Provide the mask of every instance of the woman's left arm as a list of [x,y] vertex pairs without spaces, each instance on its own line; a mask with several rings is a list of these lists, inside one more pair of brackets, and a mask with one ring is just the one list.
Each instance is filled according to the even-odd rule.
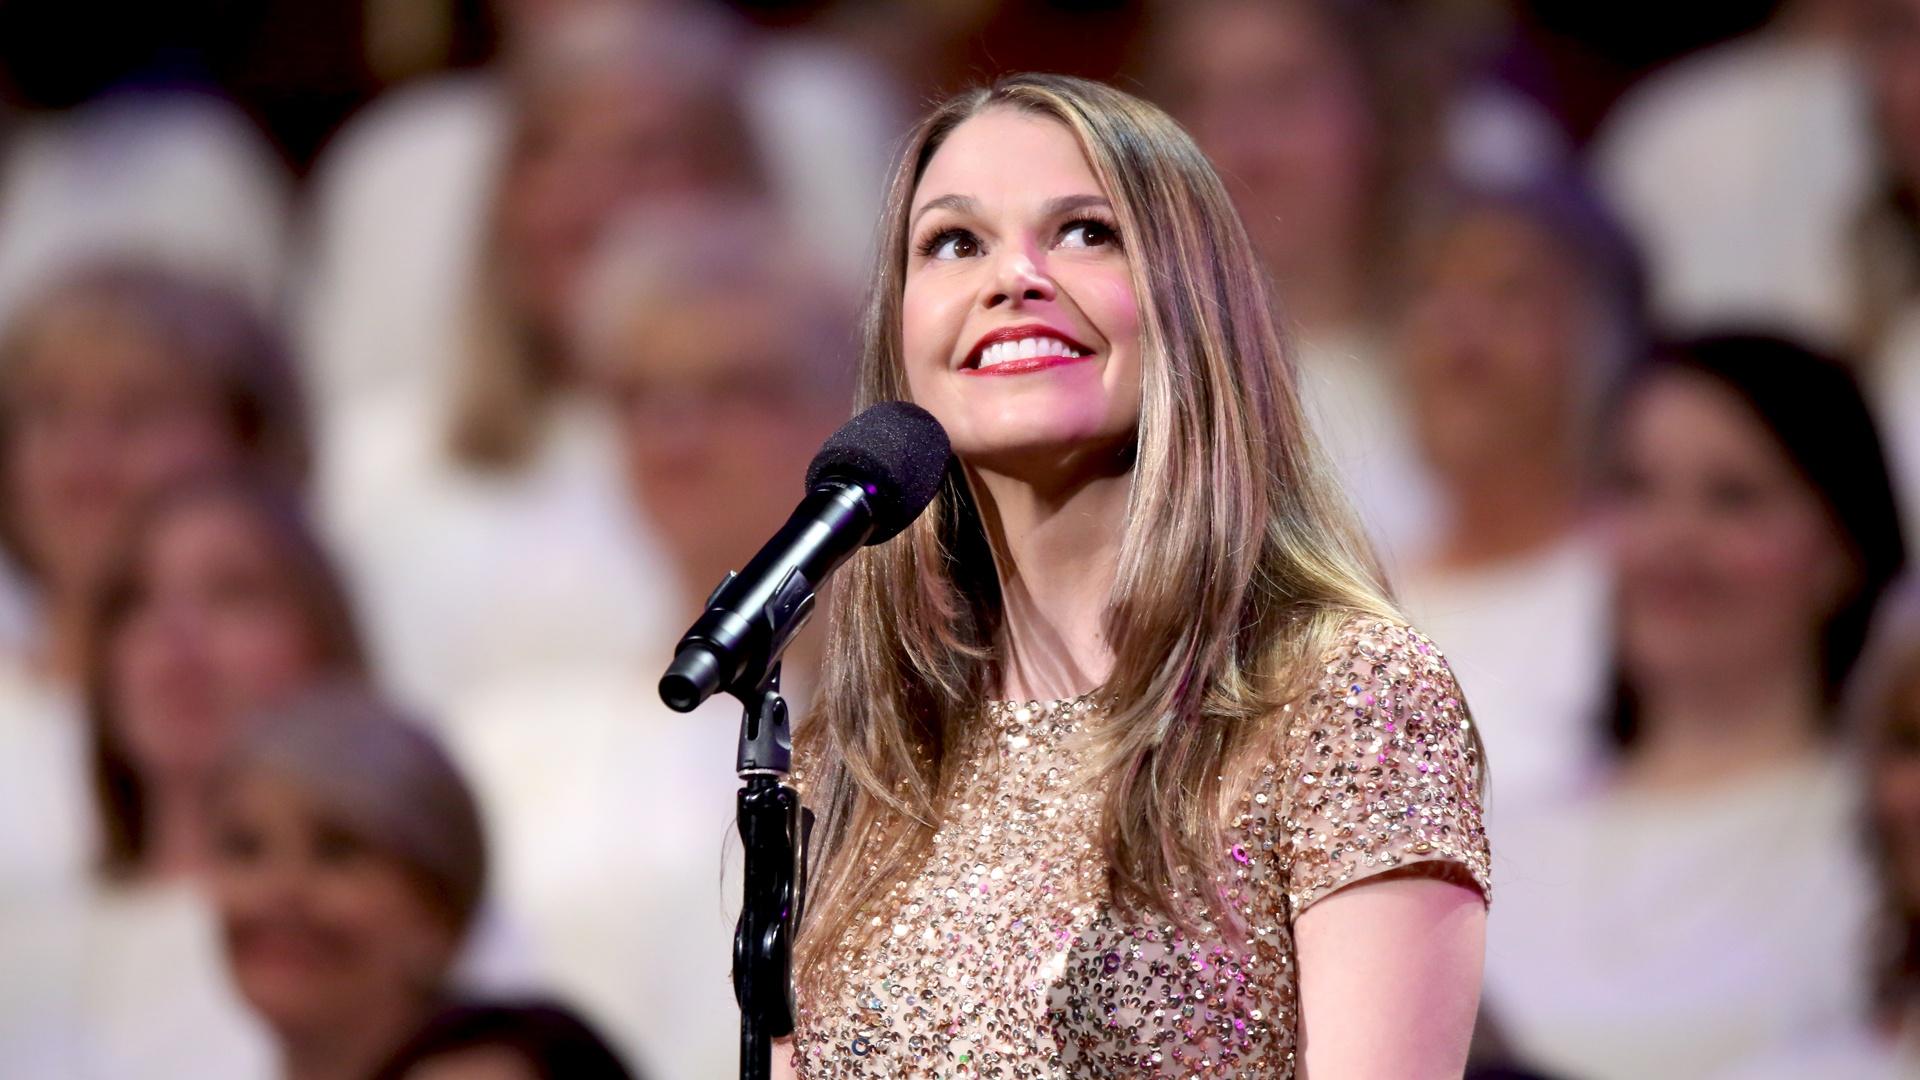
[[1479,998],[1487,906],[1478,888],[1427,871],[1436,864],[1422,864],[1365,880],[1328,895],[1298,917],[1294,929],[1299,978],[1298,1076],[1303,1080],[1421,1080],[1462,1076]]

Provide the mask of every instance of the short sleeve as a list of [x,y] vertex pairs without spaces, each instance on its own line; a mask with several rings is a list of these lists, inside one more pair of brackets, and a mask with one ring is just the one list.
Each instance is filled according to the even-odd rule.
[[1338,645],[1325,656],[1320,684],[1303,700],[1288,707],[1278,767],[1269,774],[1278,820],[1283,879],[1292,917],[1340,887],[1401,867],[1427,862],[1450,863],[1490,899],[1490,856],[1483,823],[1481,750],[1454,675],[1437,648],[1422,633],[1382,619],[1356,619],[1343,630]]

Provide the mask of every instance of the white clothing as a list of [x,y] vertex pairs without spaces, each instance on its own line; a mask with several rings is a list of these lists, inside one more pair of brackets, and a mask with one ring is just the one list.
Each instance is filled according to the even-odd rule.
[[1655,317],[1679,332],[1694,332],[1736,324],[1791,333],[1831,348],[1846,343],[1855,297],[1846,240],[1873,176],[1872,139],[1861,77],[1844,43],[1800,42],[1764,32],[1709,50],[1650,78],[1621,102],[1597,139],[1594,160],[1596,182],[1645,250]]
[[49,886],[70,887],[86,878],[97,843],[96,814],[87,779],[87,743],[81,704],[76,690],[41,677],[29,668],[23,656],[0,658],[0,900],[18,893],[35,894]]
[[495,900],[527,938],[536,984],[580,1010],[645,1076],[689,1080],[733,1075],[737,1067],[738,1017],[729,982],[732,923],[739,906],[738,843],[732,831],[737,780],[732,773],[740,711],[730,698],[718,698],[689,715],[673,713],[660,704],[655,687],[659,666],[638,662],[628,671],[553,671],[509,685],[498,683],[464,702],[449,725],[450,743],[478,791],[492,838]]
[[1560,807],[1508,819],[1493,859],[1502,894],[1489,915],[1484,1000],[1518,1058],[1549,1074],[1595,1080],[1701,1077],[1865,1015],[1865,951],[1875,889],[1860,842],[1859,782],[1848,762],[1815,758],[1686,795],[1627,794],[1602,783]]
[[278,1075],[277,1057],[268,1031],[248,1010],[230,982],[214,913],[196,889],[180,884],[103,887],[87,884],[0,899],[0,1035],[0,1074],[51,1080],[267,1080]]
[[1449,659],[1486,746],[1491,782],[1487,814],[1496,852],[1500,820],[1538,801],[1564,797],[1587,779],[1602,753],[1598,732],[1609,657],[1610,579],[1603,550],[1594,538],[1576,532],[1540,551],[1477,571],[1441,574],[1426,566],[1400,574],[1395,583],[1408,618],[1430,635]]
[[59,114],[23,120],[0,161],[0,323],[34,292],[81,262],[104,255],[148,257],[239,290],[264,306],[278,297],[291,183],[273,149],[239,109],[218,98],[194,92],[129,90],[112,93]]

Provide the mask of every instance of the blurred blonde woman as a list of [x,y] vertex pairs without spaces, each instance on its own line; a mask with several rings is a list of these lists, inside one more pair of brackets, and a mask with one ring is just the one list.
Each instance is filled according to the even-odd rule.
[[823,816],[797,966],[799,1021],[786,1064],[803,1078],[883,1076],[960,1068],[985,1076],[1460,1076],[1478,991],[1488,879],[1479,744],[1446,662],[1396,614],[1364,539],[1307,431],[1273,305],[1248,237],[1216,174],[1188,137],[1157,108],[1099,83],[1022,74],[948,100],[915,128],[892,182],[861,361],[859,401],[910,398],[942,420],[958,457],[943,493],[903,537],[857,556],[832,597],[822,694],[799,734],[803,795]]

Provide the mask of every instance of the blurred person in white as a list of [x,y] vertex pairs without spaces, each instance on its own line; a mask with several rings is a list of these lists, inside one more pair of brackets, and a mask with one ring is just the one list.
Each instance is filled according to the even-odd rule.
[[[556,165],[594,169],[602,199],[625,177],[647,178],[654,188],[671,179],[685,148],[689,99],[707,98],[742,115],[719,126],[728,135],[741,123],[764,168],[767,188],[825,256],[825,271],[853,281],[862,273],[890,141],[904,125],[896,90],[877,65],[825,37],[798,30],[753,35],[714,3],[697,0],[494,0],[503,39],[502,59],[487,69],[427,78],[392,91],[355,116],[328,148],[316,170],[312,254],[303,323],[320,396],[327,411],[398,393],[438,397],[460,366],[471,281],[489,242],[489,204],[529,107],[553,111],[562,95],[574,98],[579,119],[563,129],[544,123]],[[528,89],[538,89],[546,102],[529,102]]]
[[[504,911],[526,934],[539,974],[657,1077],[691,1080],[730,1075],[736,1067],[739,1021],[729,988],[731,913],[738,908],[737,844],[729,844],[738,782],[732,771],[741,709],[722,695],[686,717],[666,710],[655,689],[670,654],[666,642],[615,667],[580,668],[491,683],[459,704],[448,735],[473,777],[497,843],[498,887]],[[637,218],[615,232],[586,280],[575,330],[587,376],[620,429],[628,491],[668,554],[672,582],[654,601],[678,629],[689,623],[726,570],[741,568],[799,501],[810,455],[849,412],[853,309],[798,241],[789,240],[765,209],[718,202],[669,219]],[[786,653],[784,686],[799,713],[812,683],[819,642],[811,629]]]
[[1190,130],[1226,180],[1295,331],[1302,392],[1323,439],[1390,567],[1417,555],[1433,522],[1434,496],[1412,445],[1400,375],[1389,359],[1389,336],[1407,230],[1427,190],[1452,174],[1513,181],[1556,163],[1563,149],[1552,126],[1513,96],[1471,83],[1449,96],[1431,55],[1406,20],[1367,0],[1206,0],[1164,4],[1158,9],[1148,78],[1158,97]]
[[1872,420],[1845,367],[1774,337],[1721,336],[1669,347],[1631,380],[1613,436],[1613,470],[1604,505],[1616,573],[1614,702],[1602,714],[1617,751],[1611,768],[1559,803],[1503,822],[1503,903],[1489,925],[1485,1003],[1520,1058],[1550,1073],[1597,1078],[1700,1077],[1860,1015],[1867,998],[1861,963],[1872,907],[1871,871],[1857,842],[1861,780],[1838,744],[1836,702],[1859,656],[1874,609],[1903,564],[1905,547]]
[[213,849],[209,797],[215,771],[251,712],[330,675],[360,673],[364,661],[345,593],[293,502],[275,487],[233,476],[188,479],[160,493],[142,511],[98,584],[85,630],[85,713],[92,800],[88,815],[100,839],[93,874],[84,888],[10,906],[1,931],[10,961],[0,1014],[0,1060],[23,1075],[133,1078],[266,1076],[272,1071],[267,1039],[230,989],[204,884]]
[[[322,514],[354,577],[383,673],[400,699],[445,719],[455,698],[479,682],[537,668],[602,663],[620,666],[670,632],[658,601],[666,571],[619,489],[618,452],[603,416],[588,400],[563,325],[585,263],[610,222],[627,209],[670,206],[711,193],[755,195],[769,186],[737,86],[743,60],[720,25],[682,12],[608,3],[565,4],[521,38],[504,90],[504,138],[472,226],[480,234],[467,259],[438,269],[459,279],[461,293],[445,377],[412,390],[337,400],[322,409]],[[417,359],[368,340],[363,358],[397,373]]]
[[1730,1072],[1724,1080],[1785,1080],[1804,1077],[1844,1077],[1848,1080],[1900,1080],[1920,1075],[1920,619],[1919,594],[1909,587],[1902,617],[1888,621],[1867,661],[1855,696],[1860,747],[1864,754],[1869,793],[1867,841],[1877,872],[1879,903],[1872,947],[1858,958],[1873,979],[1871,1005],[1843,1027],[1807,1038],[1795,1046],[1768,1054]]
[[1874,168],[1866,95],[1854,47],[1861,9],[1877,0],[1787,0],[1764,29],[1680,61],[1648,77],[1615,106],[1593,144],[1592,159],[1596,182],[1646,252],[1653,316],[1683,333],[1736,324],[1784,331],[1832,349],[1857,350],[1852,336],[1856,287],[1849,265],[1847,237]]
[[1593,451],[1603,393],[1642,346],[1636,268],[1625,240],[1571,177],[1519,187],[1460,191],[1413,245],[1408,301],[1400,344],[1419,449],[1442,497],[1435,538],[1423,559],[1407,567],[1395,582],[1407,611],[1444,649],[1470,698],[1491,758],[1499,760],[1499,782],[1490,794],[1489,829],[1496,834],[1502,814],[1565,790],[1594,766],[1601,749],[1591,719],[1603,695],[1607,654],[1609,576],[1604,548],[1592,521]]
[[106,4],[19,3],[0,15],[0,35],[19,35],[9,42],[7,83],[40,107],[16,112],[0,148],[0,321],[9,316],[47,281],[106,257],[142,257],[212,279],[241,291],[261,309],[279,298],[292,182],[278,151],[241,108],[192,71],[192,60],[170,46],[174,23],[192,22],[197,14],[169,5],[114,2]]
[[[214,836],[212,883],[233,983],[277,1039],[284,1080],[365,1080],[408,1051],[408,1043],[444,1011],[466,1003],[454,964],[487,892],[488,852],[478,806],[455,766],[426,732],[355,684],[337,683],[313,688],[250,718],[248,729],[218,767],[211,801]],[[523,1078],[540,1075],[508,1055],[490,1054],[467,1060],[469,1071],[424,1066],[403,1075]]]
[[0,334],[0,541],[25,587],[24,617],[0,643],[0,888],[81,878],[92,845],[84,791],[84,728],[80,707],[84,631],[92,593],[134,506],[180,477],[241,464],[293,484],[305,472],[306,444],[297,386],[273,336],[239,297],[148,265],[105,263],[78,270],[24,305]]

